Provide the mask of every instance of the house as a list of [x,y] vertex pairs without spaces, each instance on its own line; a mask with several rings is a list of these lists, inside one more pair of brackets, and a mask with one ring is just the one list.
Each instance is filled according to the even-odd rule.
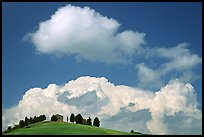
[[53,116],[57,117],[58,120],[56,120],[62,122],[63,120],[63,116],[59,114],[57,114]]

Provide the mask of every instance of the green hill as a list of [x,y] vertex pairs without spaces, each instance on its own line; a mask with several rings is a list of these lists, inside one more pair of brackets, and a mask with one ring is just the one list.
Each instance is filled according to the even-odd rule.
[[26,129],[26,127],[20,128],[15,129],[7,133],[4,133],[4,135],[136,135],[132,133],[118,131],[114,130],[107,129],[99,127],[84,125],[77,124],[66,122],[60,122],[42,121],[44,122],[40,122],[29,125]]

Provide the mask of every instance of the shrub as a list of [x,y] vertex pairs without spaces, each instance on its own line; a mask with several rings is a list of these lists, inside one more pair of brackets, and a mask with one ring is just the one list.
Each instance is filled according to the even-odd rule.
[[134,133],[134,130],[131,130],[130,133]]
[[141,134],[143,133],[137,132],[133,132],[136,134]]
[[7,130],[11,130],[12,129],[10,125],[7,129]]

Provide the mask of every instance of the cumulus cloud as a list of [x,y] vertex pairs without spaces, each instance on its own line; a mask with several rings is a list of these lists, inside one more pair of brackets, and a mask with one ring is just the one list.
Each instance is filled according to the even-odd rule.
[[[171,81],[165,86],[155,93],[148,91],[123,85],[115,85],[103,77],[99,78],[92,77],[86,76],[88,77],[80,77],[75,80],[72,80],[62,86],[58,86],[55,84],[50,84],[46,89],[38,88],[34,88],[27,90],[22,99],[17,106],[3,111],[2,122],[2,128],[4,129],[11,125],[17,124],[20,119],[24,119],[25,116],[31,116],[45,114],[48,120],[50,120],[51,115],[58,113],[68,117],[72,112],[76,114],[81,113],[86,118],[91,117],[92,119],[96,116],[100,118],[102,127],[120,130],[128,132],[132,129],[138,131],[145,133],[160,134],[202,134],[202,112],[197,108],[196,95],[193,86],[189,83],[183,83],[178,80]],[[174,120],[174,123],[170,122]]]
[[87,7],[82,8],[75,6],[68,5],[60,8],[51,16],[52,17],[48,20],[40,22],[37,30],[31,33],[27,33],[24,37],[24,39],[29,39],[35,46],[38,52],[48,54],[54,54],[58,56],[67,55],[72,55],[76,57],[76,59],[83,59],[91,61],[97,61],[109,64],[114,63],[127,64],[125,63],[131,62],[133,54],[137,52],[140,46],[145,43],[144,36],[145,38],[145,34],[130,30],[119,32],[120,23],[114,19],[104,16],[94,10]]
[[[176,112],[177,113],[179,112],[183,112],[187,115],[192,116],[196,119],[200,119],[202,114],[197,108],[196,95],[194,90],[191,84],[189,83],[185,84],[181,83],[177,80],[173,80],[175,81],[170,81],[169,84],[162,88],[161,89],[160,91],[155,93],[155,96],[153,100],[153,103],[150,108],[151,113],[152,117],[152,120],[148,121],[147,126],[149,127],[150,131],[157,134],[160,133],[164,132],[165,133],[169,133],[168,130],[168,124],[163,123],[164,115],[170,116],[174,116]],[[195,113],[199,113],[199,116],[193,116],[193,114],[197,114]]]

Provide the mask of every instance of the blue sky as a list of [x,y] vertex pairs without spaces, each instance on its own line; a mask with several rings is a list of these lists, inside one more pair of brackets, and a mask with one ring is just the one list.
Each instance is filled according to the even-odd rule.
[[[197,78],[187,79],[193,86],[197,94],[197,98],[199,103],[198,107],[202,110],[202,67],[201,63],[193,64],[183,69],[186,65],[179,67],[177,66],[164,74],[159,74],[165,67],[165,63],[172,59],[174,62],[174,57],[169,57],[165,58],[162,54],[156,56],[155,51],[159,52],[161,48],[165,48],[165,51],[172,50],[181,43],[188,43],[183,47],[181,46],[180,50],[185,52],[188,48],[188,52],[183,55],[189,57],[196,55],[196,59],[202,59],[202,7],[201,3],[195,3],[191,2],[187,3],[173,3],[167,2],[163,3],[159,2],[111,3],[107,2],[71,3],[64,2],[54,3],[3,3],[2,6],[2,89],[2,108],[7,109],[18,104],[25,92],[31,88],[37,87],[44,88],[53,83],[61,85],[82,76],[103,77],[107,78],[110,82],[116,85],[124,85],[132,87],[137,87],[155,92],[168,83],[169,81],[187,74],[191,77]],[[128,30],[136,31],[140,33],[145,33],[145,44],[141,44],[143,53],[135,53],[129,58],[128,54],[123,55],[132,61],[129,63],[108,63],[105,61],[91,60],[81,53],[79,61],[75,54],[67,55],[63,55],[59,57],[51,53],[40,52],[36,50],[35,42],[22,39],[26,34],[34,32],[39,29],[39,23],[50,19],[50,16],[54,14],[58,8],[68,5],[83,7],[87,6],[104,16],[112,18],[121,24],[117,31],[122,32]],[[147,68],[155,74],[151,83],[156,85],[154,79],[160,80],[162,84],[158,84],[158,86],[146,86],[140,85],[149,80],[143,78],[143,82],[139,76],[147,71],[139,73],[137,67],[138,65],[148,70]],[[153,55],[149,57],[146,51],[150,51]],[[104,52],[104,57],[107,55]],[[90,52],[91,55],[94,51]]]
[[[64,6],[69,3],[3,3],[3,19],[2,24],[3,31],[2,35],[3,41],[2,51],[3,57],[2,55],[3,93],[3,108],[7,108],[12,106],[18,102],[26,90],[33,87],[45,87],[50,83],[62,84],[68,81],[84,75],[97,76],[103,76],[108,78],[112,82],[116,84],[122,84],[131,86],[135,86],[137,82],[136,73],[132,65],[125,66],[115,65],[108,65],[101,63],[92,63],[88,61],[78,63],[70,56],[67,57],[57,58],[53,56],[41,55],[37,55],[35,52],[34,46],[29,43],[24,42],[22,39],[27,32],[34,30],[34,27],[38,25],[39,22],[48,19],[60,6]],[[89,3],[70,3],[77,6],[87,6],[108,17],[114,18],[122,24],[122,29],[131,29],[146,33],[146,40],[149,46],[153,47],[157,46],[162,47],[170,47],[182,42],[187,42],[191,44],[190,48],[192,52],[197,54],[202,58],[202,32],[201,3],[151,3],[97,3],[91,2]],[[193,84],[198,94],[199,103],[202,101],[201,93],[202,91],[202,79],[197,79]],[[198,73],[201,77],[201,69],[198,69]]]

